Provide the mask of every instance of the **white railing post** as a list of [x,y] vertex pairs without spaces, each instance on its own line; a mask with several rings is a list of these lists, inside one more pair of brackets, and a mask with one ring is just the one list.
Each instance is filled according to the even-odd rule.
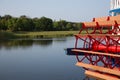
[[111,10],[115,9],[120,8],[120,0],[110,0],[110,10]]

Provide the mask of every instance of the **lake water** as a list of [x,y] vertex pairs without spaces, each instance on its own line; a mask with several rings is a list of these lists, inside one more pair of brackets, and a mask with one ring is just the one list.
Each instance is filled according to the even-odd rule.
[[76,56],[70,56],[66,55],[64,49],[74,47],[75,39],[74,37],[67,37],[63,38],[58,38],[40,39],[27,40],[23,39],[13,40],[0,41],[0,80],[84,80],[85,76],[84,74],[84,70],[82,68],[75,66],[75,65],[77,61],[75,57]]

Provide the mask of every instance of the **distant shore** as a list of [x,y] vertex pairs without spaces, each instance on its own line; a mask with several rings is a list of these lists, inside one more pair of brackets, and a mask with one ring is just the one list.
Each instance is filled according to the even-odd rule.
[[73,36],[73,35],[78,33],[80,31],[50,31],[36,32],[28,32],[24,31],[16,32],[2,31],[0,31],[0,39],[10,39],[23,38],[49,38],[58,37],[62,37]]

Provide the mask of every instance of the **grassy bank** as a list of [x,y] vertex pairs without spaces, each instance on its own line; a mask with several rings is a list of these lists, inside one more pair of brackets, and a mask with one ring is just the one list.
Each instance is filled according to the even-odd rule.
[[1,31],[0,34],[0,38],[3,39],[7,39],[20,38],[46,38],[59,37],[72,36],[75,34],[76,34],[80,31],[52,31],[38,32],[7,32],[3,31],[5,32]]

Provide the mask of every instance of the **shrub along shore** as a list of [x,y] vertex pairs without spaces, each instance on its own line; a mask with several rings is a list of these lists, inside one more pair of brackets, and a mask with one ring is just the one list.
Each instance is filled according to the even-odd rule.
[[73,36],[73,35],[78,33],[80,31],[50,31],[36,32],[22,32],[24,31],[20,32],[14,32],[4,31],[0,31],[0,37],[1,41],[3,39],[11,39],[24,38],[49,38],[58,37],[62,37]]

